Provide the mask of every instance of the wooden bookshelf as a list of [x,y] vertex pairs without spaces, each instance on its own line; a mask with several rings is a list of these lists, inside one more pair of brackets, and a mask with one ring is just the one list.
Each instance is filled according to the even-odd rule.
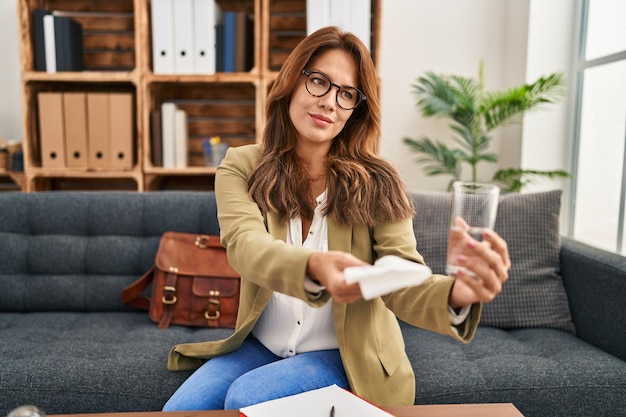
[[[201,142],[204,138],[218,134],[231,147],[259,141],[264,124],[267,92],[289,52],[306,36],[306,0],[216,0],[222,10],[244,11],[253,14],[253,64],[249,71],[206,75],[159,75],[152,72],[151,0],[17,0],[20,32],[20,60],[22,91],[24,139],[24,173],[15,181],[23,191],[58,189],[116,189],[143,191],[166,189],[212,189],[215,167],[205,166]],[[42,167],[37,96],[39,92],[130,92],[134,98],[133,164],[131,169],[53,168]],[[34,44],[31,12],[37,7],[49,10],[60,10],[83,25],[84,71],[48,73],[34,70]],[[175,169],[165,168],[153,164],[151,138],[151,114],[165,101],[174,102],[188,113],[188,167]],[[380,0],[372,0],[372,53],[374,60],[378,62],[380,15]]]

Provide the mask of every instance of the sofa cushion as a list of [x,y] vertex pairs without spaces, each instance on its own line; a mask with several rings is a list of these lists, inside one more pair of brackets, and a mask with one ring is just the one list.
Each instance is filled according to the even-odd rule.
[[[551,328],[574,332],[567,296],[561,279],[559,255],[560,245],[559,220],[561,190],[524,194],[517,193],[501,195],[495,229],[508,243],[512,265],[508,281],[494,301],[484,305],[481,325],[502,328]],[[419,191],[414,193],[416,204],[416,214],[414,218],[414,227],[418,250],[435,273],[445,273],[450,206],[450,197],[448,193]]]
[[625,362],[584,342],[568,332],[551,329],[527,329],[505,330],[489,327],[479,327],[474,340],[469,344],[462,344],[449,337],[420,329],[401,323],[407,351],[416,376],[416,404],[459,403],[483,403],[492,402],[513,403],[525,417],[562,416],[621,416],[626,407],[626,366]]
[[3,375],[11,375],[10,379],[0,377],[1,404],[0,416],[4,416],[12,408],[26,404],[35,404],[49,414],[99,413],[133,411],[160,411],[167,400],[192,372],[169,372],[166,367],[168,351],[177,343],[194,342],[223,339],[234,332],[229,329],[192,328],[173,325],[166,329],[158,329],[145,312],[111,312],[91,313],[69,312],[46,312],[42,313],[2,313],[0,324],[0,362]]

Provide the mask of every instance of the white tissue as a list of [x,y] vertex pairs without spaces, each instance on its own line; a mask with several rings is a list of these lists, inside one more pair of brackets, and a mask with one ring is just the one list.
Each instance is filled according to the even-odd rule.
[[365,300],[370,300],[378,296],[390,293],[396,290],[412,286],[420,285],[432,275],[432,271],[429,267],[392,255],[388,255],[378,259],[373,265],[354,267],[349,267],[343,270],[346,282],[350,284],[357,282],[359,283],[362,295]]

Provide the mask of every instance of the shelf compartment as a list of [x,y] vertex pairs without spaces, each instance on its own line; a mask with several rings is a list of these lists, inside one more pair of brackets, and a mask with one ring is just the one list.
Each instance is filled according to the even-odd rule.
[[31,110],[25,113],[26,122],[24,135],[25,159],[24,163],[28,170],[40,170],[49,171],[56,175],[63,171],[74,172],[97,172],[116,171],[116,168],[92,168],[88,167],[82,168],[42,168],[39,115],[38,94],[42,92],[86,92],[115,93],[129,93],[133,94],[134,121],[132,147],[135,151],[133,157],[132,167],[129,171],[140,170],[138,146],[140,134],[137,121],[137,95],[135,85],[127,82],[115,83],[97,83],[61,81],[51,82],[41,82],[37,81],[29,82],[24,85],[24,94],[25,106]]
[[[307,0],[267,0],[269,4],[269,10],[267,20],[267,44],[262,47],[267,50],[265,66],[271,73],[279,71],[290,53],[307,35]],[[371,0],[371,55],[376,65],[378,61],[379,47],[379,33],[381,15],[380,0]]]
[[[225,74],[236,74],[257,73],[260,60],[260,49],[261,45],[260,38],[261,31],[260,16],[261,0],[215,0],[221,12],[228,11],[247,13],[253,15],[253,32],[251,38],[246,40],[246,42],[251,42],[252,54],[252,65],[249,71],[234,73],[224,73],[218,72],[214,75]],[[145,32],[144,44],[142,50],[143,55],[142,59],[144,67],[143,70],[147,76],[154,75],[153,71],[154,67],[152,53],[152,24],[151,20],[152,8],[151,0],[145,2],[145,13],[146,17],[142,20],[142,26],[141,30]]]
[[306,0],[270,0],[269,5],[269,27],[267,63],[267,68],[271,71],[279,71],[291,51],[305,38],[307,33],[306,20]]
[[19,172],[14,172],[0,169],[0,192],[9,191],[22,191],[24,182],[24,177],[23,173]]
[[34,71],[34,44],[32,24],[32,11],[38,7],[57,12],[62,16],[69,17],[81,24],[83,31],[83,63],[86,71],[130,71],[137,67],[136,56],[137,46],[135,28],[136,24],[134,0],[47,0],[43,2],[38,0],[25,0],[21,10],[21,19],[23,23],[21,35],[23,44],[27,45],[23,50],[22,71]]
[[66,190],[76,191],[80,190],[89,191],[97,190],[106,191],[144,191],[143,181],[143,177],[140,172],[132,174],[122,172],[118,173],[112,173],[110,172],[105,175],[90,173],[71,173],[67,172],[59,175],[54,175],[49,172],[41,172],[37,173],[29,174],[26,183],[26,191],[36,191],[53,190],[57,191]]
[[215,168],[211,168],[199,173],[197,169],[189,169],[178,172],[171,171],[167,174],[153,174],[145,173],[144,180],[145,191],[185,190],[188,191],[210,191],[214,190],[214,180],[213,176],[215,172]]
[[[144,121],[149,121],[151,111],[161,108],[163,102],[172,102],[187,113],[188,147],[188,168],[205,167],[204,155],[202,141],[213,136],[219,136],[222,142],[232,146],[238,146],[256,142],[256,88],[254,83],[152,83],[148,88],[150,97],[149,99],[148,114],[144,116]],[[151,155],[146,155],[144,167],[147,172],[156,167],[152,162]],[[151,137],[155,133],[151,131]]]

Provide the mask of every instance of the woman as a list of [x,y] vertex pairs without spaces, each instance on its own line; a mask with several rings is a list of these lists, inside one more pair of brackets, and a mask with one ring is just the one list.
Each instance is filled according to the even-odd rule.
[[215,186],[222,241],[227,249],[230,263],[242,275],[241,298],[236,332],[223,341],[176,345],[169,354],[168,369],[175,370],[199,368],[174,394],[163,410],[233,409],[334,384],[345,388],[378,405],[413,405],[415,393],[414,376],[396,318],[468,343],[477,328],[482,302],[489,302],[500,291],[510,265],[506,243],[494,233],[486,235],[482,244],[465,235],[463,264],[480,278],[434,276],[419,286],[404,289],[367,301],[362,298],[358,284],[346,284],[343,271],[346,267],[367,265],[384,255],[395,255],[421,264],[412,227],[413,206],[394,167],[376,155],[380,133],[380,113],[375,69],[365,46],[353,35],[331,27],[313,33],[297,46],[285,62],[268,97],[268,119],[261,144],[230,149],[217,172]]

